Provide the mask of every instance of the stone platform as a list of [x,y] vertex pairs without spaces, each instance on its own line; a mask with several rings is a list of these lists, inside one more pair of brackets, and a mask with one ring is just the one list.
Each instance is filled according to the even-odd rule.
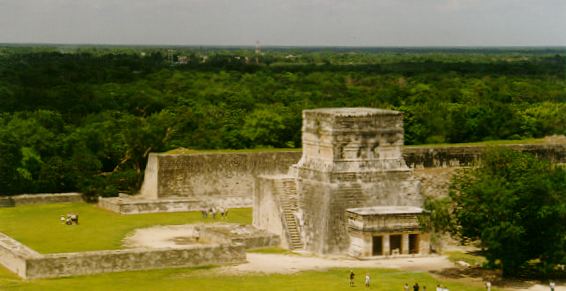
[[24,279],[51,278],[112,272],[202,266],[209,265],[221,265],[238,264],[246,262],[245,249],[278,246],[280,242],[279,236],[255,228],[250,225],[243,225],[224,223],[206,224],[163,226],[135,230],[133,234],[125,239],[125,249],[92,251],[68,253],[40,254],[27,246],[0,232],[0,264]]
[[227,196],[220,198],[209,198],[205,199],[191,198],[149,199],[141,199],[136,196],[124,197],[99,198],[98,206],[105,209],[118,213],[127,215],[134,214],[150,213],[173,212],[177,212],[196,211],[213,207],[239,208],[250,207],[253,202],[253,198],[232,197]]

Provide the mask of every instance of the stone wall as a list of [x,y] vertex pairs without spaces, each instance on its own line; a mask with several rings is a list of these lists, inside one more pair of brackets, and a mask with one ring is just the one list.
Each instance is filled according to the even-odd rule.
[[[250,207],[253,203],[253,191],[255,176],[260,175],[272,175],[287,173],[290,166],[297,163],[302,156],[302,152],[297,151],[277,152],[194,154],[179,155],[161,154],[150,154],[144,183],[139,195],[141,199],[170,198],[182,197],[199,200],[228,201],[225,207]],[[472,166],[478,162],[486,146],[454,146],[436,147],[404,147],[403,152],[403,158],[409,167],[415,169],[415,174],[421,181],[421,186],[425,195],[432,196],[446,195],[448,182],[455,169],[464,166]],[[556,163],[566,163],[566,144],[515,144],[503,146],[518,150],[526,151]],[[138,210],[125,210],[134,213]]]
[[26,279],[27,270],[26,266],[26,262],[28,259],[37,258],[41,257],[41,255],[33,250],[29,248],[21,243],[2,233],[0,233],[0,264],[21,277]]
[[78,193],[52,193],[50,194],[25,194],[13,196],[0,197],[0,207],[11,207],[24,205],[39,204],[55,203],[72,202],[83,202],[82,194]]
[[[23,278],[28,279],[60,277],[76,275],[82,275],[111,272],[166,268],[187,267],[223,264],[238,264],[246,261],[245,244],[219,244],[191,245],[181,248],[169,248],[159,249],[145,248],[97,251],[74,253],[40,254],[8,236],[0,232],[0,264]],[[262,237],[258,243],[276,243],[276,237],[272,242]]]
[[98,202],[98,206],[105,209],[118,213],[126,215],[146,213],[180,212],[195,211],[212,207],[243,208],[250,207],[252,202],[250,197],[237,197],[232,196],[224,197],[220,196],[216,197],[203,197],[197,198],[190,198],[184,199],[180,198],[174,199],[159,199],[151,200],[125,199],[117,197],[107,198],[100,198]]
[[[403,152],[404,158],[408,166],[412,168],[428,168],[474,166],[481,158],[482,153],[487,149],[494,147],[492,146],[462,146],[452,145],[454,146],[414,147],[405,147]],[[554,163],[566,163],[566,143],[542,143],[540,144],[506,144],[497,146],[531,153],[541,158],[546,159]]]
[[245,249],[272,247],[279,246],[280,244],[280,240],[279,236],[261,229],[257,229],[249,225],[243,225],[225,224],[217,223],[219,224],[205,225],[199,226],[200,240],[203,241],[209,241],[231,245],[243,245]]
[[61,277],[75,275],[84,275],[109,272],[113,272],[167,268],[189,267],[222,264],[237,264],[246,262],[244,246],[217,245],[207,245],[189,246],[177,249],[132,249],[75,253],[53,254],[44,255],[38,258],[27,259],[26,279]]
[[150,154],[146,170],[144,183],[140,192],[141,197],[149,199],[186,198],[221,198],[238,197],[247,199],[247,206],[251,206],[252,202],[254,180],[256,175],[286,173],[290,165],[296,163],[302,153],[290,151],[286,152],[229,153],[177,155],[165,154]]

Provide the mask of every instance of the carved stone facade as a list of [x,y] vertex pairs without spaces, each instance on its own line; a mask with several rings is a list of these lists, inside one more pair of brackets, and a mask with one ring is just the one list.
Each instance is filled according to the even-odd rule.
[[[303,154],[301,160],[291,168],[288,177],[276,177],[276,179],[294,179],[296,183],[296,194],[298,206],[294,213],[305,250],[320,254],[347,254],[351,246],[351,236],[348,230],[347,209],[383,206],[422,206],[423,199],[419,192],[419,182],[407,166],[402,156],[403,136],[402,113],[396,111],[367,108],[330,108],[303,111]],[[256,183],[255,200],[264,202],[254,204],[254,212],[265,213],[269,212],[264,205],[277,205],[280,199],[265,199],[262,190],[274,197],[290,197],[289,193],[279,195],[277,189],[266,191],[267,183],[272,178],[260,177]],[[273,227],[255,220],[259,215],[254,215],[254,223],[258,228]],[[283,226],[277,225],[276,229],[281,230],[294,229],[284,225],[287,221],[281,220]],[[285,212],[285,206],[279,205],[280,212]],[[281,237],[292,237],[283,233]]]

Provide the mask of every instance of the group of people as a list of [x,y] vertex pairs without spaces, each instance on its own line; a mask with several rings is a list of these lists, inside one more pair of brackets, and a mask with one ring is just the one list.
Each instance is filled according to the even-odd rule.
[[[418,290],[426,291],[428,287],[424,286],[420,287],[418,283],[415,283],[412,287],[413,291],[420,291]],[[448,287],[437,284],[435,291],[449,291]],[[409,291],[410,289],[409,285],[406,282],[403,287],[403,290],[405,291]]]
[[[351,287],[355,287],[355,273],[352,271],[350,271],[349,280],[349,286]],[[427,290],[426,286],[424,286],[420,287],[418,283],[415,283],[412,287],[413,291],[425,291]],[[370,287],[370,277],[369,273],[366,273],[365,279],[364,283],[365,287]],[[449,291],[448,287],[438,284],[435,290],[438,291]],[[485,286],[487,291],[491,291],[491,283],[490,281],[486,281]],[[410,287],[409,287],[408,283],[405,283],[403,287],[403,291],[410,291]],[[551,291],[555,291],[555,283],[551,281],[549,285],[550,285]]]
[[[351,269],[349,277],[349,286],[351,287],[355,287],[355,274]],[[415,283],[412,287],[413,291],[425,291],[427,290],[426,286],[422,286],[422,287],[417,283]],[[369,273],[366,273],[365,277],[364,282],[365,287],[369,288],[371,279]],[[445,286],[437,285],[436,290],[437,291],[449,291],[449,289]],[[410,291],[410,287],[409,287],[408,283],[405,283],[403,287],[403,291]]]
[[[349,281],[350,287],[354,287],[355,285],[354,281],[355,277],[355,274],[351,269],[349,277]],[[370,286],[370,281],[371,279],[369,273],[366,273],[364,283],[365,287],[369,288]]]
[[219,213],[221,217],[222,218],[227,218],[228,216],[228,208],[221,207],[218,209],[215,207],[209,207],[211,208],[201,210],[201,214],[202,218],[207,218],[210,216],[214,219],[216,219],[216,217]]
[[70,225],[74,224],[78,225],[79,223],[79,215],[75,213],[68,213],[68,214],[60,216],[60,220],[62,224]]
[[[413,291],[420,291],[418,290],[426,291],[428,287],[424,286],[420,287],[418,283],[415,283],[412,287]],[[437,285],[436,291],[449,291],[448,288],[442,287],[439,285]],[[405,291],[409,291],[410,289],[408,283],[405,283],[403,287],[403,290]]]

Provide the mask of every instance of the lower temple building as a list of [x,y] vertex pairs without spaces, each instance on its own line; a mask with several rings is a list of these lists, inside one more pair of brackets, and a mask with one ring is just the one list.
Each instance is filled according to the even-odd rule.
[[347,209],[348,223],[348,231],[350,238],[350,244],[349,255],[356,257],[427,254],[430,248],[429,241],[429,234],[421,232],[418,219],[423,213],[423,209],[416,207],[392,206],[378,206],[380,207],[356,208]]
[[257,176],[254,192],[254,226],[280,235],[283,246],[293,249],[301,249],[318,254],[347,254],[358,257],[421,254],[429,254],[429,235],[421,232],[418,223],[418,216],[425,215],[421,208],[423,201],[418,182],[402,157],[403,135],[402,112],[369,108],[325,108],[303,111],[302,143],[303,153],[301,160],[291,167],[287,175]]

